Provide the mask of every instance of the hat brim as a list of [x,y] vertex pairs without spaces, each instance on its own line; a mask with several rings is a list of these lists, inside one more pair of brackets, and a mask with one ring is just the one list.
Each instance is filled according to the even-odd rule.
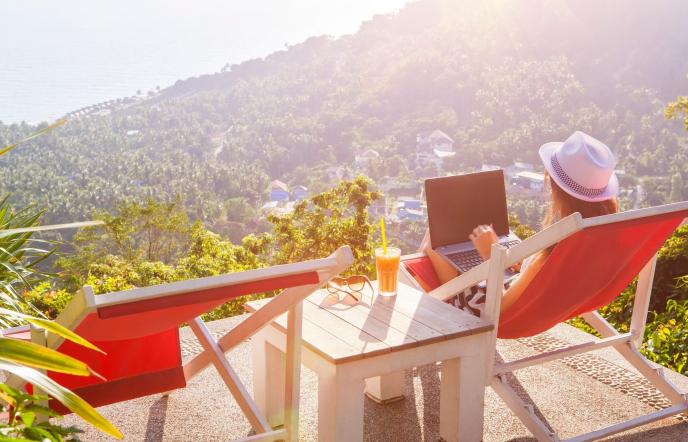
[[568,194],[578,199],[591,202],[597,202],[612,199],[618,195],[619,185],[618,178],[615,172],[613,172],[607,185],[604,192],[599,195],[592,197],[580,194],[571,189],[558,175],[554,170],[551,160],[553,154],[565,143],[561,142],[550,142],[541,146],[539,150],[539,155],[549,175],[559,186],[563,190]]

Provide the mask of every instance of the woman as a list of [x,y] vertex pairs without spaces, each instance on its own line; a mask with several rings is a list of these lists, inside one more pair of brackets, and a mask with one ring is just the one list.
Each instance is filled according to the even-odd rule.
[[[614,172],[615,161],[611,150],[602,142],[578,130],[564,142],[554,142],[545,144],[539,149],[539,154],[545,168],[545,187],[550,189],[551,203],[542,225],[546,227],[575,212],[579,212],[584,218],[610,214],[619,211],[616,196],[618,192],[618,180]],[[504,292],[501,304],[502,312],[506,311],[525,292],[527,287],[544,265],[552,248],[537,253],[523,261],[519,275]],[[469,237],[485,261],[490,257],[491,245],[498,240],[491,226],[482,225],[476,227]],[[484,296],[474,296],[468,301],[461,297],[460,307],[480,311],[484,302]],[[435,265],[446,262],[436,259],[436,253],[429,248],[429,234],[421,249],[429,253]],[[446,269],[436,269],[439,273],[446,273]]]

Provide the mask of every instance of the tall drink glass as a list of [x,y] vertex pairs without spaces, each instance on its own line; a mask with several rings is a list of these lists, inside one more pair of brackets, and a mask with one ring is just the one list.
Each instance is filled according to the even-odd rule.
[[381,296],[395,296],[397,293],[397,286],[400,256],[400,249],[395,247],[387,247],[386,254],[383,248],[375,248],[375,256],[378,284],[378,291]]

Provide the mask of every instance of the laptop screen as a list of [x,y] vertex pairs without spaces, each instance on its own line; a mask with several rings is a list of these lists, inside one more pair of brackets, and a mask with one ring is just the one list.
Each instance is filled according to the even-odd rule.
[[427,201],[429,226],[433,248],[465,242],[475,227],[481,224],[493,225],[494,229],[498,236],[507,235],[509,231],[503,170],[495,170],[454,176],[428,179],[424,182]]

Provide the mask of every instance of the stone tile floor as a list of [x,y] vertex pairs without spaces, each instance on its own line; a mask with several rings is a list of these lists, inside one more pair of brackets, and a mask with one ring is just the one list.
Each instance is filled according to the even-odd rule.
[[[667,406],[663,398],[610,349],[595,352],[518,371],[518,378],[511,380],[529,395],[537,405],[536,410],[544,415],[562,437],[569,437]],[[194,378],[185,389],[174,392],[168,398],[156,395],[100,408],[101,412],[124,432],[126,441],[226,441],[249,434],[250,427],[212,367]],[[406,372],[405,400],[390,405],[379,405],[367,399],[365,403],[365,441],[438,441],[439,419],[439,369],[431,364]],[[528,431],[489,387],[486,393],[484,441],[534,441]],[[500,355],[507,360],[532,354],[564,344],[579,342],[589,336],[567,325],[561,325],[538,337],[513,341],[499,341],[498,348]],[[688,418],[673,417],[606,439],[620,442],[643,441],[688,441]],[[317,377],[305,367],[302,371],[300,425],[300,440],[317,441]],[[251,387],[250,341],[229,352],[229,359],[250,391]],[[76,416],[68,416],[66,420],[85,429],[83,441],[103,441],[111,439],[86,426]],[[182,344],[184,357],[194,354],[199,348],[190,330],[182,329]],[[236,317],[210,323],[208,328],[219,336],[243,318]],[[672,372],[668,376],[684,390],[688,392],[688,378]]]

